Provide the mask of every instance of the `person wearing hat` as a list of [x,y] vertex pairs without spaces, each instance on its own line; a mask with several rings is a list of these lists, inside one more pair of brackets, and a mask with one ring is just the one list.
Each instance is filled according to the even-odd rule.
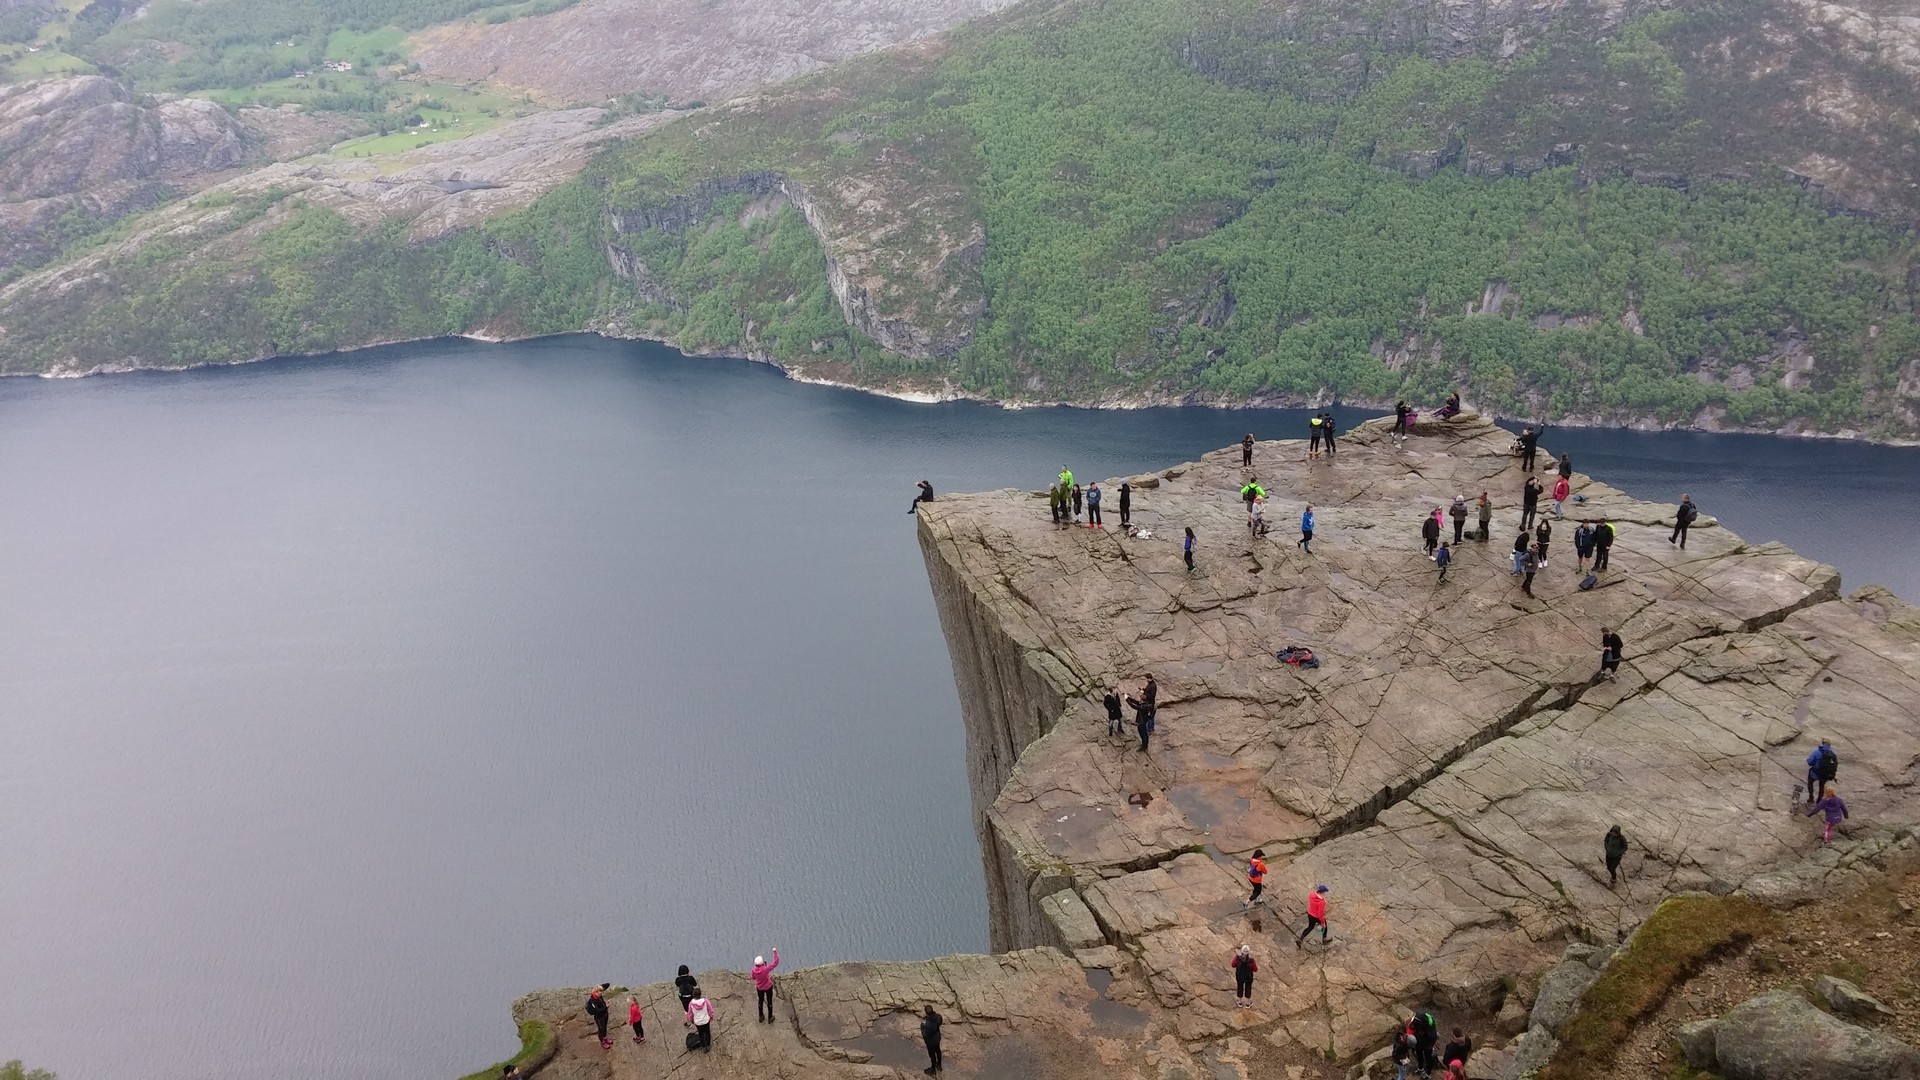
[[764,956],[756,956],[750,973],[756,990],[757,1019],[767,1023],[775,1021],[773,999],[774,995],[773,972],[780,963],[778,948],[771,949],[772,962],[768,963]]
[[1236,1008],[1251,1008],[1251,996],[1254,973],[1258,970],[1256,959],[1251,955],[1250,945],[1242,944],[1229,963],[1234,972],[1236,988],[1235,990]]
[[591,989],[584,1009],[594,1021],[599,1041],[603,1049],[611,1048],[612,1043],[608,1036],[609,1011],[602,992],[610,987],[610,982]]
[[1468,514],[1468,508],[1464,495],[1455,495],[1449,510],[1453,526],[1453,545],[1457,547],[1463,542],[1464,529]]
[[1330,889],[1324,884],[1318,884],[1308,898],[1307,907],[1307,924],[1296,940],[1296,948],[1301,948],[1304,940],[1317,925],[1321,931],[1323,944],[1327,942],[1328,928],[1326,895]]

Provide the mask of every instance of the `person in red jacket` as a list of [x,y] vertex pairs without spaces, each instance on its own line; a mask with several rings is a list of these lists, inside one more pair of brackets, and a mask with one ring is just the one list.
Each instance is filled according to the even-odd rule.
[[1252,888],[1251,895],[1243,904],[1243,909],[1249,908],[1260,900],[1264,886],[1264,879],[1267,873],[1267,866],[1265,862],[1263,849],[1257,849],[1252,853],[1247,870],[1247,875]]
[[635,996],[630,995],[628,1000],[629,1008],[629,1022],[635,1043],[645,1043],[645,1038],[642,1009]]
[[1251,1008],[1251,996],[1254,973],[1258,970],[1257,962],[1251,954],[1250,946],[1243,944],[1230,961],[1230,966],[1234,972],[1236,985],[1236,1008]]
[[1317,925],[1321,931],[1323,944],[1327,941],[1328,930],[1327,919],[1327,905],[1325,897],[1329,890],[1325,884],[1319,884],[1308,898],[1307,911],[1307,925],[1296,940],[1296,948],[1301,948],[1304,940]]

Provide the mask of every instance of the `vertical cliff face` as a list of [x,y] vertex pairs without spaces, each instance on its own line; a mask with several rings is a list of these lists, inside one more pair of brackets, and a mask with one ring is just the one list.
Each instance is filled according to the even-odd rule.
[[1052,729],[1071,697],[1081,692],[1086,682],[1061,661],[1028,624],[1021,609],[998,592],[1003,587],[996,577],[983,577],[953,541],[950,522],[921,515],[918,533],[942,627],[951,654],[967,733],[967,766],[974,821],[985,863],[993,948],[997,951],[1061,943],[1040,906],[1040,897],[1066,885],[1065,877],[1039,872],[997,832],[989,811],[1007,785],[1027,747]]

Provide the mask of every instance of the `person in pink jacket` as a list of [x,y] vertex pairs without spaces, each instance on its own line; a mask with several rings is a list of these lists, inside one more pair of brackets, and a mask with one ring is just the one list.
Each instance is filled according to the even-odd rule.
[[751,976],[756,989],[757,1018],[763,1022],[774,1023],[773,988],[773,972],[779,965],[779,952],[776,948],[771,950],[772,960],[769,964],[763,956],[756,956],[751,972]]
[[1567,476],[1561,475],[1556,480],[1552,490],[1555,517],[1563,517],[1563,506],[1570,493],[1570,482]]

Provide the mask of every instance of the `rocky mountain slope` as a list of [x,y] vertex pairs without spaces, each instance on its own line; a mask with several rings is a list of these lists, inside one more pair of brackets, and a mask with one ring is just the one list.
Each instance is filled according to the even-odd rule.
[[[522,213],[434,243],[336,228],[334,242],[296,244],[305,273],[336,280],[367,266],[403,266],[434,284],[396,297],[373,280],[282,308],[287,325],[214,328],[143,303],[169,276],[243,282],[264,301],[276,271],[257,255],[189,252],[55,294],[58,271],[0,294],[6,370],[92,370],[104,363],[167,366],[436,333],[527,334],[582,329],[660,338],[694,351],[760,355],[824,378],[896,389],[1035,401],[1434,401],[1455,385],[1486,409],[1563,420],[1911,437],[1920,431],[1920,263],[1911,226],[1920,212],[1920,27],[1893,7],[1803,3],[1401,0],[1310,5],[1250,0],[1031,0],[932,40],[858,60],[663,126],[601,155],[580,178]],[[147,325],[50,315],[70,301],[82,310],[150,310]]]
[[189,98],[154,101],[136,96],[121,83],[97,75],[0,87],[0,268],[45,257],[61,240],[59,224],[68,215],[111,220],[205,186],[215,176],[243,164],[253,155],[253,135],[225,110],[212,102]]
[[862,54],[926,36],[1008,5],[1012,0],[919,0],[879,6],[865,0],[782,0],[750,5],[717,5],[699,0],[584,0],[557,12],[498,24],[450,24],[418,34],[412,60],[432,75],[470,81],[484,80],[550,100],[591,105],[636,91],[677,103],[722,101]]

